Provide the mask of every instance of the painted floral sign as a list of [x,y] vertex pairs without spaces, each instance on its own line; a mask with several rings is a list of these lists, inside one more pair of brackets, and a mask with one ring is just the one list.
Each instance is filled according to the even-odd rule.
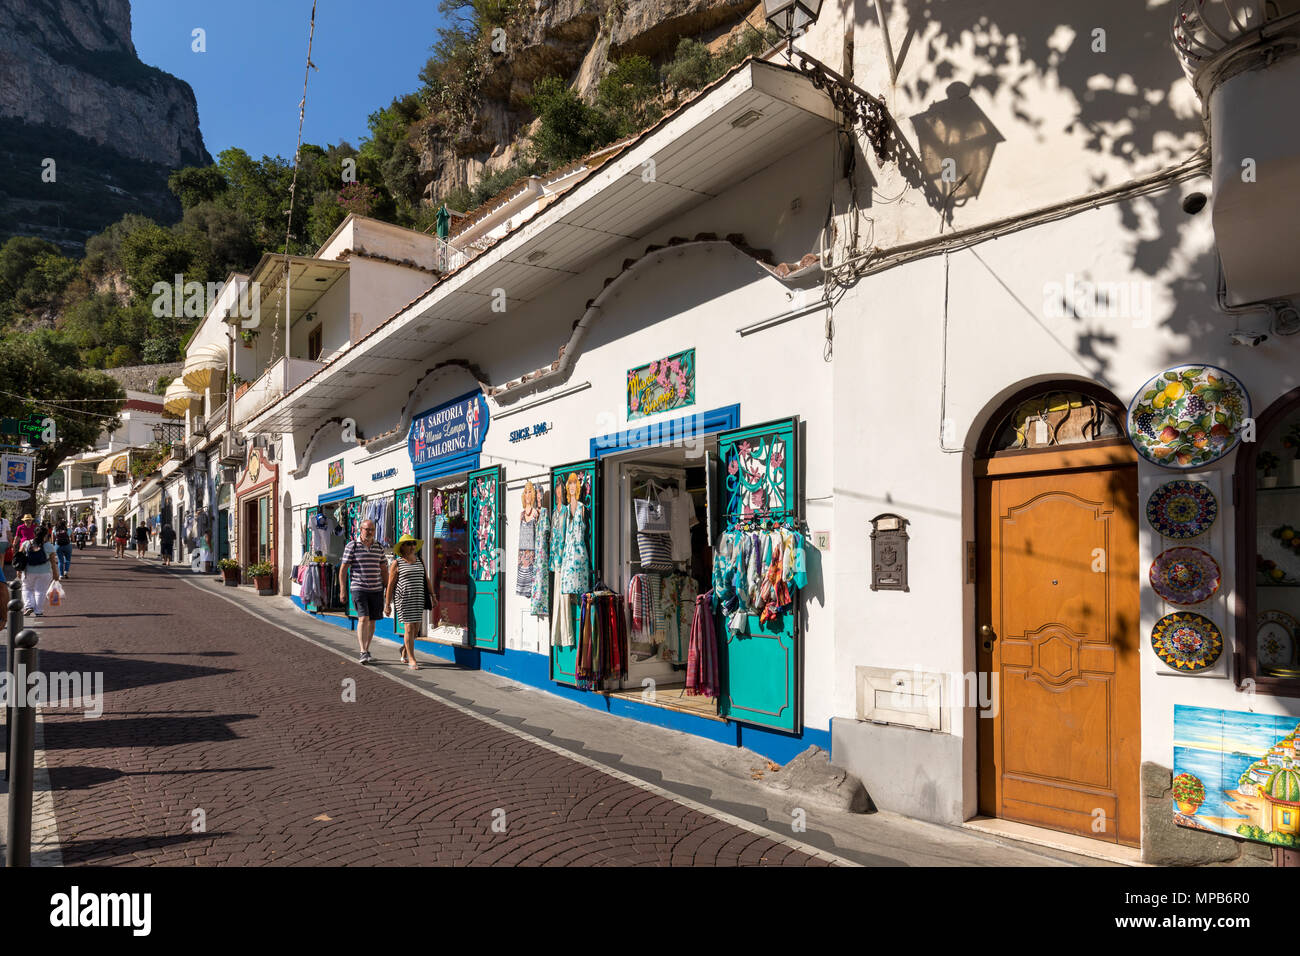
[[627,371],[628,420],[633,420],[695,404],[695,349],[690,349]]
[[1297,758],[1297,718],[1178,705],[1174,711],[1173,814],[1177,825],[1239,837],[1287,848],[1300,848],[1300,762]]
[[1217,460],[1230,452],[1239,441],[1241,428],[1250,414],[1249,398],[1242,384],[1226,371],[1213,366],[1189,365],[1172,368],[1148,381],[1130,403],[1128,415],[1128,435],[1139,453],[1154,463],[1173,468],[1196,468]]

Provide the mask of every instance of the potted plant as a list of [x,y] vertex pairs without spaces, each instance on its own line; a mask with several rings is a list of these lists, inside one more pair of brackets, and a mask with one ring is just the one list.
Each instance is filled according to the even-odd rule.
[[1257,457],[1257,470],[1261,471],[1260,488],[1274,488],[1277,484],[1277,470],[1280,460],[1277,455],[1270,451],[1264,450]]
[[230,586],[238,586],[240,582],[240,568],[238,562],[232,559],[226,558],[219,561],[218,566],[222,573],[225,585]]
[[1182,773],[1173,779],[1172,786],[1173,796],[1180,813],[1189,816],[1194,815],[1204,801],[1205,797],[1204,785],[1200,779],[1189,773]]
[[1292,486],[1300,486],[1300,418],[1292,423],[1283,436],[1282,443],[1284,447],[1291,450],[1293,457],[1288,461],[1286,470],[1282,476],[1284,482]]
[[273,581],[274,567],[270,562],[260,562],[248,565],[247,573],[253,580],[259,595],[270,595],[274,593]]
[[242,329],[239,334],[245,348],[252,348],[256,339],[260,334],[260,329],[256,328],[249,328],[247,329]]

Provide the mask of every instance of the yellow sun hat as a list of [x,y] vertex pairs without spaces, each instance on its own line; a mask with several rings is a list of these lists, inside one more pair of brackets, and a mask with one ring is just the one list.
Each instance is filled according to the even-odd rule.
[[409,534],[403,534],[394,545],[393,550],[394,555],[400,556],[402,545],[409,542],[415,544],[415,554],[419,554],[423,545],[423,541]]

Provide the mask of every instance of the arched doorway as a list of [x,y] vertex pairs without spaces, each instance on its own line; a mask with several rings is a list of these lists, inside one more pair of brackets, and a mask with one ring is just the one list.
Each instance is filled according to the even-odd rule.
[[1095,386],[1073,382],[1018,392],[992,417],[981,438],[975,469],[977,548],[976,658],[979,670],[993,675],[995,708],[978,720],[979,807],[982,814],[1133,846],[1140,845],[1140,720],[1138,503],[1136,453],[1122,433],[1123,409],[1110,393]]

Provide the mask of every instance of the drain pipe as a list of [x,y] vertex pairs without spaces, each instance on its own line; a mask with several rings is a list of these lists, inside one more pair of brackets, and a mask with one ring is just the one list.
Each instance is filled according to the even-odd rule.
[[875,0],[875,8],[879,27],[882,35],[890,76],[891,86],[895,83],[897,75],[897,67],[894,57],[891,40],[886,19],[883,11],[882,0]]

